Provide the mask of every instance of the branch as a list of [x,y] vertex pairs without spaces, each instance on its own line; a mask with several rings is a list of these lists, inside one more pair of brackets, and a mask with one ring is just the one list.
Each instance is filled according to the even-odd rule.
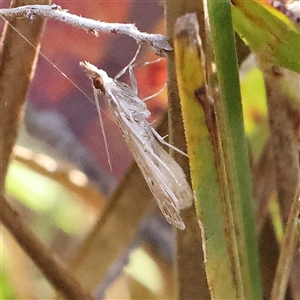
[[[9,162],[11,158],[12,148],[16,140],[19,129],[19,125],[23,114],[24,106],[29,85],[34,74],[38,55],[41,35],[44,25],[44,18],[38,17],[30,23],[27,19],[16,19],[9,25],[5,23],[0,43],[0,111],[1,113],[0,122],[0,190],[2,191]],[[25,1],[17,0],[12,4],[17,5]],[[50,1],[48,0],[40,0],[47,5]]]
[[293,201],[286,228],[285,232],[284,237],[281,244],[281,251],[276,271],[276,275],[274,280],[273,287],[270,299],[278,299],[276,300],[284,299],[287,287],[289,276],[291,271],[291,267],[293,262],[293,256],[295,251],[297,240],[297,224],[299,224],[300,206],[300,185],[298,185],[297,191]]
[[97,36],[99,31],[104,33],[125,34],[135,39],[138,44],[147,43],[152,47],[156,54],[163,56],[165,51],[170,51],[173,49],[162,34],[151,34],[139,31],[134,24],[112,23],[101,22],[71,14],[56,4],[50,5],[30,5],[7,9],[0,9],[0,16],[8,20],[19,17],[26,17],[32,20],[36,16],[41,16],[58,20],[79,28],[83,29],[88,32],[91,32]]

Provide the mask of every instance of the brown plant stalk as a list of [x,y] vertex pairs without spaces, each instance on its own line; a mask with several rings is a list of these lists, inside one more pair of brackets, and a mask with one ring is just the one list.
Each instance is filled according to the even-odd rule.
[[28,227],[17,212],[12,207],[3,195],[1,195],[1,211],[0,217],[2,222],[14,237],[21,247],[38,267],[49,281],[56,289],[57,291],[67,299],[74,300],[92,300],[93,298],[86,292],[82,289],[80,283],[71,276],[64,267],[40,241]]

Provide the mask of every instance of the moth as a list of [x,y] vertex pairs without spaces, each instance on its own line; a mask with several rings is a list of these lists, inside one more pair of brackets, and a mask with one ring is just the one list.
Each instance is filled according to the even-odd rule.
[[[99,106],[98,101],[98,95],[102,94],[111,114],[112,119],[118,125],[127,144],[145,179],[161,211],[167,221],[182,230],[185,229],[185,225],[180,215],[180,210],[189,207],[193,201],[193,193],[182,169],[178,164],[163,148],[161,144],[167,144],[164,140],[146,120],[151,114],[144,101],[137,96],[137,89],[134,80],[133,72],[130,66],[125,67],[115,78],[110,78],[104,70],[98,68],[90,63],[85,61],[80,63],[93,83],[93,87],[96,104]],[[128,69],[134,84],[131,86],[119,81],[118,78],[125,73]],[[168,144],[171,147],[179,150]]]

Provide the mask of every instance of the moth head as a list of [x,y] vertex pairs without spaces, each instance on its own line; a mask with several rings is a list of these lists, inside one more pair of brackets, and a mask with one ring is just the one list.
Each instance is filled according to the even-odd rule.
[[101,76],[97,76],[99,77],[93,77],[92,80],[94,88],[101,91],[104,95],[105,93],[105,89],[103,84],[103,80]]
[[100,91],[104,94],[105,94],[104,82],[106,78],[109,78],[105,71],[99,69],[95,66],[86,61],[82,62],[80,62],[80,66],[82,66],[90,79],[92,80],[94,88]]

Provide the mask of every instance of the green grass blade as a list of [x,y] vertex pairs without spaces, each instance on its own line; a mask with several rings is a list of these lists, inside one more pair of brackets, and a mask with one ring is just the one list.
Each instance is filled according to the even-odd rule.
[[216,108],[224,154],[226,171],[228,177],[230,198],[235,226],[244,287],[245,297],[248,299],[261,299],[261,290],[258,251],[257,237],[255,231],[253,216],[253,207],[252,188],[247,146],[246,145],[243,120],[240,91],[234,34],[231,17],[230,4],[228,0],[221,1],[208,1],[208,10],[212,35],[213,48],[219,84],[220,96],[220,103],[216,103]]
[[260,55],[266,55],[273,58],[273,64],[284,67],[296,72],[300,74],[300,61],[299,57],[300,49],[300,27],[295,24],[283,14],[268,4],[252,0],[247,1],[241,0],[232,0],[232,14],[234,27],[238,34],[248,42],[251,49],[256,53]]
[[230,214],[226,207],[226,194],[221,190],[222,182],[222,171],[223,167],[219,158],[219,149],[214,110],[213,104],[206,92],[205,69],[195,14],[187,14],[176,21],[174,44],[177,76],[179,92],[181,100],[182,110],[190,164],[191,176],[196,199],[197,214],[201,222],[204,250],[206,258],[205,264],[208,283],[212,294],[212,298],[217,299],[225,298],[230,299],[244,298],[243,285],[238,262],[239,258],[236,249],[236,242],[234,230],[230,229],[232,225]]

